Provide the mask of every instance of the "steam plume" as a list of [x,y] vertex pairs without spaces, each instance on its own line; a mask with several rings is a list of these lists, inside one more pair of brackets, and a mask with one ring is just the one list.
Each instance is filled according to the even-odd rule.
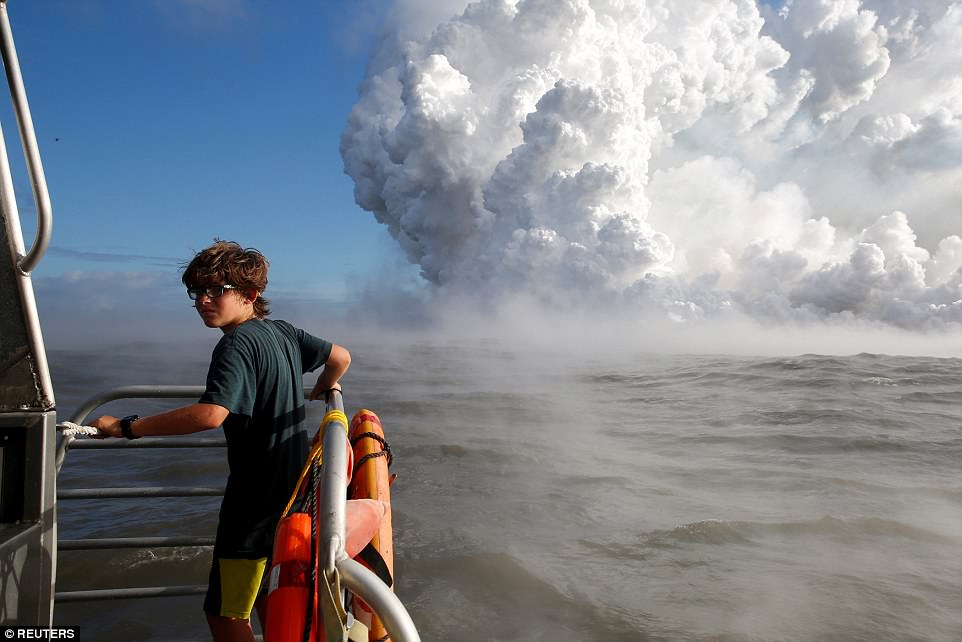
[[778,9],[749,0],[479,0],[439,25],[428,37],[388,40],[375,56],[342,138],[341,151],[359,203],[385,225],[426,280],[445,290],[497,295],[525,293],[552,302],[618,303],[686,320],[734,311],[772,322],[861,319],[907,328],[935,328],[962,323],[962,239],[959,235],[962,155],[962,2],[931,0],[790,0]]

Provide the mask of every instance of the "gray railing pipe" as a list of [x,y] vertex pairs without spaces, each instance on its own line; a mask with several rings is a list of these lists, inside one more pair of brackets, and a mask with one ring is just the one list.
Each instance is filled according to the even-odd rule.
[[103,589],[72,591],[57,592],[55,598],[57,603],[61,603],[118,599],[169,597],[196,595],[207,593],[207,585],[189,586],[147,587],[119,589]]
[[0,49],[17,121],[20,136],[37,210],[38,222],[35,240],[30,250],[18,261],[18,267],[23,274],[29,274],[36,267],[49,245],[52,229],[52,209],[36,136],[30,112],[15,46],[5,0],[0,0]]
[[224,493],[223,488],[205,487],[171,486],[167,487],[155,487],[137,486],[122,488],[92,488],[58,489],[57,494],[57,499],[98,499],[123,498],[189,497],[220,496]]
[[73,439],[70,446],[70,450],[140,449],[217,448],[226,447],[226,439],[222,437],[204,438],[157,437],[146,437],[135,440],[99,439]]
[[[319,534],[318,547],[318,582],[322,585],[333,580],[336,560],[346,556],[345,547],[346,475],[348,439],[346,432],[348,428],[341,394],[337,390],[329,392],[328,413],[321,427],[323,442],[323,460],[316,513]],[[327,639],[342,639],[341,623],[331,618],[325,618],[323,614],[343,610],[343,601],[336,610],[331,603],[332,599],[343,600],[341,593],[334,595],[331,591],[321,590],[315,620],[323,623]],[[333,411],[338,411],[340,416],[330,417]]]
[[[51,225],[51,215],[47,190],[30,118],[5,1],[0,0],[0,54],[6,71],[22,141],[31,140],[33,153],[27,152],[27,157],[31,159],[28,170],[34,165],[39,168],[40,185],[38,205],[39,220],[36,239],[29,254],[24,248],[19,214],[5,139],[0,127],[0,211],[0,219],[5,226],[8,246],[13,267],[18,270],[17,286],[21,300],[22,316],[26,331],[26,346],[32,356],[31,362],[36,369],[37,387],[36,409],[51,410],[56,406],[33,288],[29,273],[36,266],[49,244]],[[29,133],[25,138],[22,114],[25,112]],[[35,188],[35,199],[38,193],[36,181],[32,181]]]
[[[187,398],[199,398],[205,389],[202,385],[132,385],[114,388],[91,397],[84,401],[68,420],[70,423],[83,424],[91,412],[100,406],[112,401],[125,398],[164,398],[168,399]],[[57,474],[61,469],[67,452],[77,438],[70,436],[65,436],[61,440],[57,448],[55,463]],[[110,440],[116,444],[128,444],[122,441]],[[109,448],[118,446],[104,446]]]
[[116,549],[141,548],[201,547],[214,546],[214,538],[201,536],[173,536],[171,537],[140,537],[118,538],[99,538],[58,540],[58,549],[62,551]]
[[[336,570],[344,586],[358,595],[371,606],[384,625],[394,642],[420,642],[420,637],[414,624],[402,603],[379,577],[359,563],[347,557],[345,549],[346,475],[349,424],[341,425],[339,420],[330,420],[324,428],[324,464],[319,493],[318,517],[320,526],[319,553],[325,556],[320,559],[320,569],[326,577],[332,577]],[[343,412],[343,401],[340,393],[334,390],[328,408]],[[325,628],[330,626],[335,629],[328,633],[329,640],[337,628],[337,623],[325,622]],[[329,592],[323,591],[320,597],[323,602],[329,600]],[[319,622],[323,616],[322,606],[317,613]]]
[[162,398],[166,399],[200,397],[203,393],[206,387],[198,385],[131,385],[114,388],[88,398],[74,413],[68,420],[73,423],[82,424],[93,410],[100,406],[112,401],[124,398]]
[[387,631],[392,642],[420,642],[420,636],[409,614],[401,601],[378,576],[353,559],[345,557],[337,562],[337,567],[343,586],[362,598],[376,613]]
[[[323,465],[319,491],[318,518],[320,536],[319,549],[320,569],[327,573],[333,572],[337,560],[345,556],[345,510],[347,479],[346,474],[348,441],[346,419],[330,419],[322,426],[323,434]],[[328,408],[343,413],[343,403],[341,395],[338,391],[332,391]]]

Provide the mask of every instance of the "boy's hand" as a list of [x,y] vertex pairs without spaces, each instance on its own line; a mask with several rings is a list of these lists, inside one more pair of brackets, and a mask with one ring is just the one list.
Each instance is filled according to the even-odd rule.
[[120,419],[105,414],[89,424],[92,426],[99,429],[100,433],[94,436],[94,438],[102,439],[108,437],[123,437],[120,424]]
[[323,399],[326,401],[328,397],[328,393],[333,390],[341,392],[341,388],[340,384],[336,383],[332,386],[328,387],[326,383],[318,380],[308,397],[311,400]]

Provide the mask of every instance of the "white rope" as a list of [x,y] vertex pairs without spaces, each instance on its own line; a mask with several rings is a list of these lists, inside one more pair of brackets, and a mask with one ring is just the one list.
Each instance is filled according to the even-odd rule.
[[88,437],[100,434],[100,430],[92,426],[81,425],[71,422],[64,422],[57,424],[57,427],[61,432],[64,437]]

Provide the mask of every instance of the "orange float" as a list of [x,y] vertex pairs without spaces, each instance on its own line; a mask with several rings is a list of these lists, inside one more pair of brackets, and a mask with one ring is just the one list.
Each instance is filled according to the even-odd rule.
[[[391,586],[393,576],[393,547],[392,543],[389,483],[386,457],[389,453],[378,418],[370,411],[362,410],[355,416],[348,445],[347,496],[345,507],[345,553],[369,567]],[[312,530],[311,514],[304,512],[290,512],[298,498],[304,498],[312,481],[311,469],[320,461],[320,440],[318,435],[294,493],[277,528],[268,579],[267,614],[264,636],[265,642],[303,642],[309,613],[317,613],[318,590],[312,572],[318,567],[317,547],[311,548],[316,535]],[[368,627],[369,640],[388,640],[386,630],[367,605],[357,597],[353,599],[354,616]],[[326,635],[315,619],[311,619],[309,641],[323,642]]]
[[[355,463],[352,478],[348,486],[348,500],[373,499],[384,503],[386,512],[369,543],[356,557],[358,561],[373,571],[393,590],[393,537],[390,504],[390,487],[391,479],[388,469],[391,457],[390,449],[384,438],[383,428],[377,415],[370,410],[362,409],[352,418],[349,434]],[[368,627],[369,642],[389,640],[386,630],[380,620],[360,598],[354,597],[353,602],[353,612],[355,617]]]
[[[291,642],[303,640],[308,610],[308,602],[312,581],[312,540],[311,517],[308,513],[296,512],[281,519],[276,532],[268,584],[267,609],[268,615],[264,632],[265,640],[272,642]],[[318,634],[317,621],[311,621],[310,640],[317,640]],[[315,613],[317,596],[315,592],[313,599],[315,606],[310,612]]]

